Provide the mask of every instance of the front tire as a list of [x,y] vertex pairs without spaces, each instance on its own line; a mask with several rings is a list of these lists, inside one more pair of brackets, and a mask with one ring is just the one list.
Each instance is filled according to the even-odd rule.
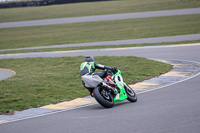
[[125,84],[125,86],[124,84],[125,90],[126,92],[128,97],[127,100],[131,102],[137,102],[137,96],[134,90],[132,90],[132,88]]
[[114,106],[114,100],[112,95],[107,93],[107,91],[103,89],[99,88],[101,87],[96,87],[93,92],[95,98],[97,102],[101,105],[106,108],[110,108]]

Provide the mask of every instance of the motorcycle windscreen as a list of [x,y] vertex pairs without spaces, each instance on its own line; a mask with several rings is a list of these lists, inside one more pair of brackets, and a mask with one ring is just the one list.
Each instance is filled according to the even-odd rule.
[[97,75],[83,75],[85,76],[81,76],[81,77],[85,84],[85,87],[92,88],[94,88],[98,86],[103,80]]

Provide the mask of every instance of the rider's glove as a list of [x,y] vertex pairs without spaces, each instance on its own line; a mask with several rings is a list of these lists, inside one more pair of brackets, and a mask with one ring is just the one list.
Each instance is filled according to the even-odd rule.
[[112,67],[111,70],[114,74],[117,73],[118,70],[117,67]]

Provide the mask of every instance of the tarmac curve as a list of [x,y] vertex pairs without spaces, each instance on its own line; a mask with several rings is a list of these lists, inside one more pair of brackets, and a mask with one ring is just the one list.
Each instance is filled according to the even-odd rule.
[[56,24],[76,23],[85,22],[103,21],[108,20],[115,20],[128,19],[139,18],[156,17],[167,16],[180,15],[199,14],[200,14],[200,8],[191,8],[187,9],[183,9],[169,10],[155,11],[143,12],[133,13],[115,14],[104,15],[90,16],[79,17],[65,18],[52,19],[40,20],[25,21],[17,22],[10,22],[0,23],[0,28],[20,27],[29,26],[49,25]]
[[[13,132],[28,133],[49,133],[62,132],[85,133],[91,133],[127,132],[156,133],[162,133],[166,132],[175,133],[179,132],[184,133],[196,133],[200,131],[200,93],[199,85],[200,87],[200,75],[196,75],[196,76],[187,80],[158,90],[140,94],[138,102],[134,103],[123,102],[110,109],[105,109],[98,105],[93,105],[72,110],[58,113],[51,115],[28,119],[10,123],[7,123],[0,125],[0,132],[7,133]],[[161,47],[142,48],[112,49],[97,51],[83,51],[63,53],[56,53],[60,56],[84,56],[89,54],[92,56],[101,56],[105,55],[112,56],[134,56],[167,60],[167,59],[186,60],[200,62],[200,45],[180,46],[175,45],[170,47],[160,46]]]
[[[32,133],[36,132],[39,133],[46,133],[44,132],[52,133],[59,132],[90,133],[97,132],[95,133],[110,132],[140,132],[145,133],[166,132],[175,133],[179,132],[184,133],[197,133],[200,129],[199,123],[200,123],[200,103],[200,92],[199,85],[200,75],[196,75],[189,79],[170,86],[166,86],[161,89],[140,94],[139,97],[138,102],[134,103],[124,102],[117,104],[111,109],[103,109],[100,105],[96,104],[50,115],[46,115],[39,117],[17,121],[9,123],[1,124],[0,132],[9,133],[9,132]],[[109,49],[101,51],[89,51],[69,53],[64,56],[77,56],[81,55],[85,56],[89,53],[93,56],[101,56],[105,55],[112,56],[136,56],[148,58],[161,59],[167,59],[186,60],[200,62],[200,45],[196,45],[178,46],[167,46],[140,48],[136,49],[132,48],[120,49]]]

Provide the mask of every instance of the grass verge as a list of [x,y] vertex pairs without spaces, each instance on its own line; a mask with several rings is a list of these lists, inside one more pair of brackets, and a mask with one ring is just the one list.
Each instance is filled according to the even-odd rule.
[[196,43],[200,43],[200,40],[196,40],[192,41],[188,41],[174,42],[157,43],[152,43],[136,44],[120,45],[111,45],[95,46],[90,46],[76,47],[60,48],[50,48],[38,49],[22,50],[5,51],[0,51],[0,54],[11,54],[22,53],[39,52],[46,52],[59,51],[63,51],[82,50],[93,49],[97,49],[114,48],[120,48],[137,47],[154,46],[172,45],[185,44]]
[[0,49],[7,49],[27,47],[46,46],[52,45],[67,44],[93,42],[120,40],[140,38],[145,38],[167,36],[182,35],[189,34],[193,34],[200,33],[200,28],[199,23],[200,15],[198,14],[196,15],[187,15],[173,16],[163,17],[147,18],[135,19],[119,20],[107,21],[93,22],[70,24],[62,24],[58,25],[38,26],[26,27],[14,28],[10,28],[0,29]]
[[199,7],[200,5],[200,1],[198,0],[141,0],[116,0],[112,1],[97,2],[83,3],[69,4],[57,5],[49,6],[37,7],[19,8],[1,9],[0,14],[0,22],[9,22],[16,21],[35,20],[46,19],[59,18],[69,17],[86,16],[93,15],[114,14],[120,13],[139,12],[147,11],[160,10],[177,9],[186,8],[192,8]]
[[[63,57],[61,58],[36,58],[14,59],[8,59],[0,60],[0,68],[6,68],[14,70],[17,74],[13,77],[2,81],[0,81],[0,113],[4,113],[10,111],[19,110],[46,105],[52,103],[57,103],[62,101],[71,100],[78,97],[83,97],[89,95],[88,91],[82,87],[79,71],[80,64],[83,60],[83,57]],[[112,66],[116,66],[121,69],[124,79],[125,83],[135,82],[143,80],[153,76],[159,75],[163,73],[172,69],[172,66],[167,64],[142,58],[134,57],[113,57],[104,56],[100,57],[95,57],[96,61],[102,64]]]

